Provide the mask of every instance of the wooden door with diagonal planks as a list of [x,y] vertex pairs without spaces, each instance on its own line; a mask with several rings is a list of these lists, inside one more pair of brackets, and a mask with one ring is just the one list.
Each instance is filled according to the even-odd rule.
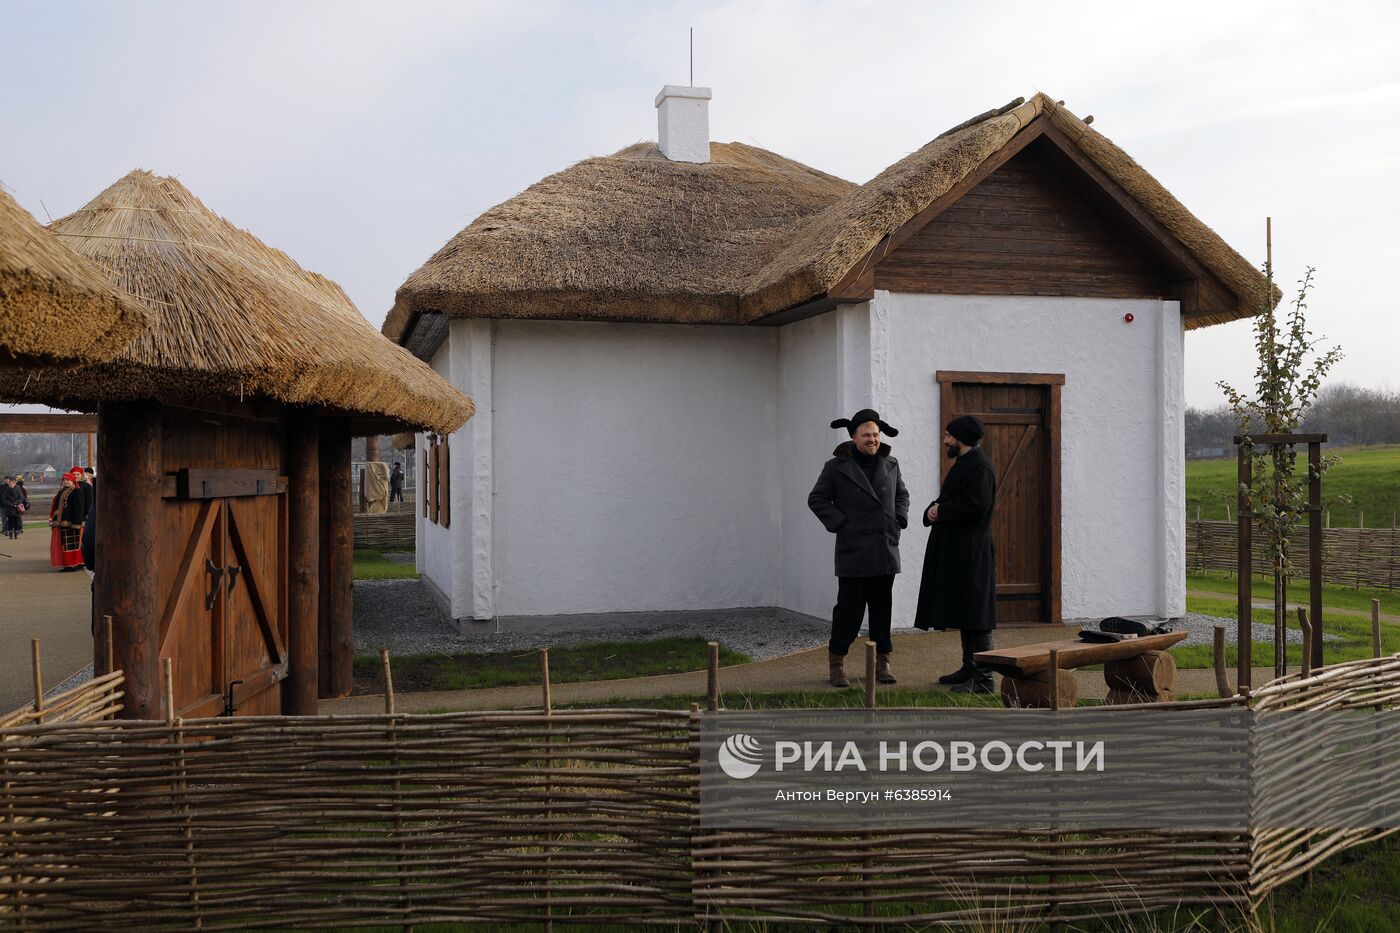
[[[986,427],[981,446],[996,470],[997,494],[992,526],[996,555],[996,597],[998,625],[1060,622],[1059,399],[1063,376],[1048,374],[958,373],[940,372],[939,376],[942,425],[961,415],[976,415]],[[952,463],[944,458],[944,476]]]
[[168,431],[163,468],[167,477],[155,560],[161,569],[160,656],[171,658],[175,715],[189,718],[233,713],[240,715],[276,715],[282,711],[280,683],[287,677],[287,488],[279,424],[225,422],[202,440],[190,414],[167,409],[166,419],[179,425],[179,430]]

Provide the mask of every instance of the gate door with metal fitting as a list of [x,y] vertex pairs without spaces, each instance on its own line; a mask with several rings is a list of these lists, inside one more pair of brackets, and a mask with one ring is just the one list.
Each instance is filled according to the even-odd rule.
[[[204,449],[190,435],[192,418],[167,409],[165,419],[180,419],[180,432],[166,431],[163,456],[166,481],[158,549],[163,606],[159,627],[160,656],[172,659],[175,715],[189,718],[222,715],[275,715],[281,712],[281,683],[287,676],[287,487],[279,425],[253,422],[210,424]],[[214,467],[177,465],[184,462],[232,464]]]

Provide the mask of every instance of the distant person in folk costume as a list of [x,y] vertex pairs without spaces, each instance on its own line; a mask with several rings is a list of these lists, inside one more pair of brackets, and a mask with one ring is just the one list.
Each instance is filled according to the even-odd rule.
[[51,565],[65,572],[75,571],[82,567],[81,540],[82,528],[86,518],[87,495],[78,488],[78,480],[73,471],[63,475],[59,492],[53,498],[50,509],[49,522],[51,529]]
[[397,501],[404,502],[403,493],[405,475],[401,462],[395,461],[389,479],[389,485],[390,491],[389,502]]
[[846,428],[851,439],[836,446],[833,458],[827,461],[808,499],[808,505],[829,532],[835,533],[835,572],[839,582],[829,647],[829,683],[836,688],[850,685],[843,668],[845,658],[868,608],[870,639],[877,643],[877,681],[889,684],[897,682],[891,670],[891,622],[893,581],[900,570],[899,539],[906,522],[910,496],[901,478],[898,461],[890,455],[890,446],[881,442],[882,433],[894,438],[899,432],[881,420],[877,412],[864,408],[851,418],[832,421],[831,428]]
[[995,469],[979,445],[985,430],[980,419],[969,415],[955,418],[947,425],[943,439],[946,455],[957,460],[942,483],[939,497],[925,510],[922,523],[930,529],[915,617],[916,628],[961,631],[962,667],[938,679],[958,693],[989,693],[993,690],[991,669],[972,660],[977,652],[990,651],[996,620],[995,591],[995,553],[991,530],[996,493]]

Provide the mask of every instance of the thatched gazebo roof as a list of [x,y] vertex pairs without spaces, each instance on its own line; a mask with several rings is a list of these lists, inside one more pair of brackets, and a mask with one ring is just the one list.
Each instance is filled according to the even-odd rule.
[[0,360],[36,364],[91,363],[114,359],[126,344],[151,326],[151,316],[143,305],[116,289],[97,268],[67,248],[4,191],[0,189]]
[[976,170],[1032,121],[1044,119],[1126,192],[1234,294],[1237,302],[1187,319],[1188,328],[1254,316],[1265,285],[1260,273],[1112,142],[1049,97],[1039,93],[1029,101],[983,116],[940,136],[862,185],[850,184],[766,151],[739,144],[711,144],[712,163],[698,165],[664,160],[653,144],[640,144],[608,157],[589,159],[549,177],[480,216],[407,279],[383,328],[386,336],[402,341],[419,315],[744,324],[820,298],[852,272],[879,243]]
[[376,332],[339,287],[214,214],[177,181],[137,169],[121,179],[82,208],[50,225],[65,244],[104,271],[110,280],[139,299],[154,311],[154,327],[128,345],[116,363],[40,372],[22,390],[16,380],[0,381],[0,397],[78,408],[104,399],[181,398],[268,399],[350,416],[363,434],[417,428],[450,433],[472,416],[473,402],[417,359]]

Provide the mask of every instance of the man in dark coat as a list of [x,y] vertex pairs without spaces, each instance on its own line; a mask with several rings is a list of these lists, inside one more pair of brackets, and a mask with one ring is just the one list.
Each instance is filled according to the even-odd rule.
[[844,658],[857,635],[868,606],[870,638],[877,643],[877,679],[882,683],[896,683],[890,664],[892,645],[890,635],[893,577],[900,571],[899,542],[901,530],[907,526],[909,495],[901,477],[897,460],[890,456],[890,446],[881,442],[881,432],[893,437],[899,433],[870,409],[863,409],[851,418],[832,421],[832,428],[846,428],[851,439],[837,446],[808,497],[808,505],[828,531],[836,534],[835,573],[839,580],[837,602],[833,609],[832,632],[829,644],[829,683],[836,688],[850,686],[844,671]]
[[393,465],[389,479],[389,485],[390,491],[389,502],[399,501],[403,503],[403,491],[405,474],[402,466],[400,462],[396,461]]
[[943,481],[939,497],[926,509],[922,522],[931,529],[924,562],[914,626],[924,630],[960,630],[963,667],[938,679],[940,683],[952,686],[954,692],[981,693],[992,692],[991,670],[973,662],[974,653],[990,650],[996,621],[995,590],[995,552],[990,527],[995,504],[996,482],[993,466],[979,444],[984,432],[982,423],[974,416],[962,416],[949,422],[943,438],[946,455],[957,460]]
[[13,476],[6,475],[0,485],[0,527],[5,537],[14,538],[18,536],[22,513],[20,508],[21,498]]

